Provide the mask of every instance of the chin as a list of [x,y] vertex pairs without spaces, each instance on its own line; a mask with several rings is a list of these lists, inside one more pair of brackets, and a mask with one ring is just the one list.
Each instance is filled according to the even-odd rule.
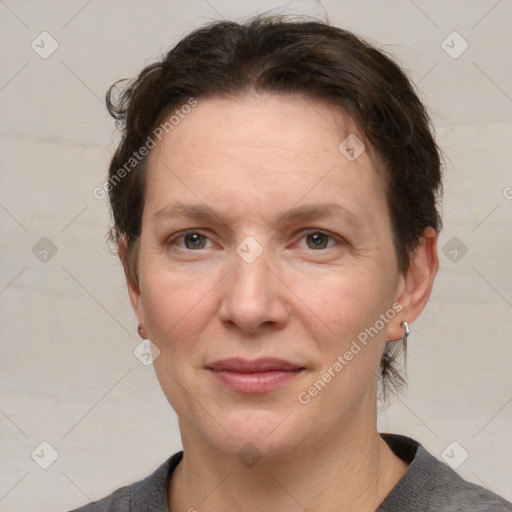
[[309,433],[303,429],[309,422],[298,422],[298,415],[291,411],[277,411],[257,409],[231,412],[223,414],[222,426],[209,424],[205,435],[216,449],[239,458],[247,456],[252,457],[278,457],[286,454],[307,439]]

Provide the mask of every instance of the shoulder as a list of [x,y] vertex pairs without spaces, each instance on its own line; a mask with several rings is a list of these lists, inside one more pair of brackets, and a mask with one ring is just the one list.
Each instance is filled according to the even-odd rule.
[[378,509],[378,512],[396,512],[405,510],[412,512],[512,512],[512,504],[496,494],[482,487],[465,480],[446,464],[435,458],[418,442],[407,437],[390,434],[380,434],[398,456],[410,463],[406,472]]
[[436,476],[433,482],[431,504],[431,510],[435,511],[474,512],[508,512],[512,511],[512,504],[498,495],[483,487],[469,482],[465,480],[447,465],[435,459],[427,451],[427,455],[435,460],[437,468]]
[[69,512],[125,512],[132,511],[132,499],[134,488],[141,482],[136,482],[136,483],[119,488],[109,495],[97,501],[95,501],[71,511]]
[[182,450],[169,458],[162,464],[149,476],[141,480],[125,486],[121,487],[102,499],[95,501],[73,510],[69,512],[168,512],[167,491],[167,486],[170,475],[184,456]]

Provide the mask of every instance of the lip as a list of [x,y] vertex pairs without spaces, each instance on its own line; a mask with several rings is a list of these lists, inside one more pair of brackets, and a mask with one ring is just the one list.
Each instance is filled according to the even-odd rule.
[[221,384],[232,390],[243,393],[263,393],[277,388],[289,382],[302,374],[305,368],[285,360],[274,358],[261,358],[253,360],[248,360],[240,358],[232,358],[217,361],[209,364],[206,367]]
[[229,371],[243,373],[253,373],[271,371],[291,371],[303,368],[302,367],[285,360],[274,358],[260,358],[252,360],[249,360],[241,358],[230,358],[221,360],[208,364],[206,368],[216,371]]

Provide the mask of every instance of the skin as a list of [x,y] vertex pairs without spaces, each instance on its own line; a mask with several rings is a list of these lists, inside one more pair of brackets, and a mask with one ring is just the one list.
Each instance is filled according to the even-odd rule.
[[[375,170],[368,150],[351,162],[337,149],[348,133],[358,134],[346,114],[318,101],[298,96],[251,95],[237,100],[214,98],[203,100],[152,150],[149,160],[138,264],[139,283],[128,278],[129,295],[138,320],[161,354],[153,361],[159,382],[179,421],[185,455],[168,484],[171,511],[265,510],[270,511],[374,511],[405,472],[408,465],[394,454],[376,431],[377,372],[386,341],[403,337],[402,321],[414,322],[427,302],[438,266],[436,233],[431,227],[425,230],[406,274],[399,273],[382,175]],[[305,368],[297,377],[271,392],[244,395],[224,387],[204,366],[216,360],[232,357],[251,359],[265,356],[285,359]],[[298,393],[308,390],[366,328],[373,325],[395,303],[402,308],[356,356],[306,405],[299,403]],[[343,212],[323,218],[283,219],[292,208],[329,203],[341,206]],[[208,206],[212,219],[157,214],[175,203]],[[237,246],[250,235],[261,246],[262,254],[250,264],[237,253]],[[236,453],[250,441],[262,457],[253,467],[246,467]],[[182,236],[185,230],[198,231],[199,237]],[[119,251],[127,273],[125,247]]]

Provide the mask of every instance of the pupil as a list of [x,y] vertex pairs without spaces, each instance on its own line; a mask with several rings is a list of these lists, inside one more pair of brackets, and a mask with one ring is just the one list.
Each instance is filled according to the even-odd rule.
[[325,237],[323,234],[318,233],[310,235],[313,245],[317,248],[321,247],[325,247]]
[[201,241],[202,235],[198,234],[188,234],[186,240],[190,242],[190,244],[187,243],[187,248],[197,248],[201,246]]

